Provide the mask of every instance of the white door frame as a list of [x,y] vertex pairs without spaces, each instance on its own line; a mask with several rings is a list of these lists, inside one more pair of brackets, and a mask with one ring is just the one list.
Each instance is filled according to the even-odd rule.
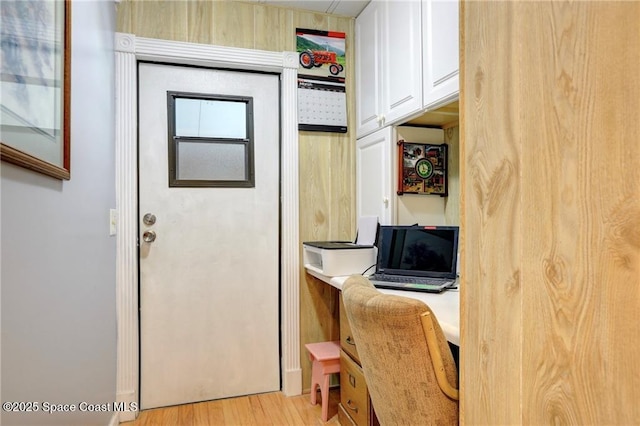
[[[129,34],[115,33],[115,46],[116,136],[115,143],[117,230],[116,241],[117,374],[117,402],[139,403],[138,274],[137,225],[138,221],[137,204],[137,61],[154,61],[166,63],[195,65],[213,68],[266,71],[281,74],[281,271],[280,276],[281,300],[282,392],[288,396],[302,394],[302,376],[300,364],[299,309],[299,210],[297,102],[297,54],[293,52],[274,52],[144,38]],[[120,421],[134,420],[138,412],[120,412]]]

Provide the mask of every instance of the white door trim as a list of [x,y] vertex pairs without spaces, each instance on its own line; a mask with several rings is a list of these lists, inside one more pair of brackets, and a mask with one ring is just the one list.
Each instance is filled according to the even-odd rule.
[[[282,211],[281,234],[281,287],[282,391],[286,396],[302,394],[302,376],[300,364],[299,309],[299,211],[297,101],[297,54],[293,52],[273,52],[143,38],[131,34],[115,33],[116,138],[115,143],[116,165],[117,252],[116,267],[117,347],[117,402],[139,403],[138,280],[137,223],[137,62],[141,60],[222,68],[267,71],[281,74],[281,205]],[[138,412],[120,412],[120,422],[134,420]]]

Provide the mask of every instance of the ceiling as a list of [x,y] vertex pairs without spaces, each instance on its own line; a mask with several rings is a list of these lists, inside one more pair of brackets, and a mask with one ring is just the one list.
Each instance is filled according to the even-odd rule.
[[360,13],[371,0],[250,0],[260,3],[289,8],[306,10],[344,16],[357,17]]

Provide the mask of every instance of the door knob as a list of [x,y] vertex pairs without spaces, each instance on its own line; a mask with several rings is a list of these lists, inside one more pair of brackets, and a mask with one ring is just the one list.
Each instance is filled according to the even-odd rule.
[[148,226],[155,224],[156,220],[156,216],[150,213],[148,213],[143,216],[143,223]]
[[155,241],[156,237],[156,235],[155,231],[148,230],[143,233],[143,241],[147,243],[151,243]]

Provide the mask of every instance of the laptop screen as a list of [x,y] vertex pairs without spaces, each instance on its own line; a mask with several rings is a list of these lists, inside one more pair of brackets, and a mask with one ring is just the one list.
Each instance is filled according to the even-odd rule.
[[378,241],[378,258],[376,272],[380,274],[385,274],[439,278],[456,278],[456,270],[458,236],[459,228],[452,226],[381,226]]

